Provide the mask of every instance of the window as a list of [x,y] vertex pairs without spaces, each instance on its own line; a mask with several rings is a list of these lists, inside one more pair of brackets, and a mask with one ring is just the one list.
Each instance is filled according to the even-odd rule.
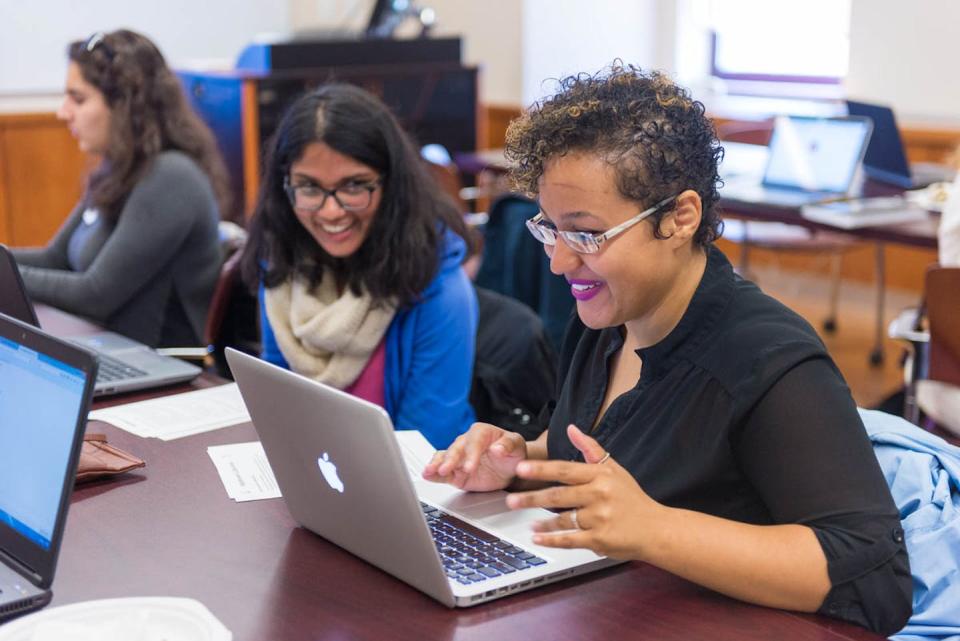
[[712,76],[726,80],[763,81],[838,85],[846,74],[849,56],[850,0],[806,0],[803,4],[781,0],[710,0],[710,20],[712,35]]

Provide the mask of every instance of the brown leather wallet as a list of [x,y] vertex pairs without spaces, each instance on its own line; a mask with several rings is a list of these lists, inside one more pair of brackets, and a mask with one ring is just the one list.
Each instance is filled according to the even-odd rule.
[[87,433],[84,437],[75,482],[80,483],[108,476],[121,474],[145,466],[145,461],[107,443],[106,435],[95,433]]

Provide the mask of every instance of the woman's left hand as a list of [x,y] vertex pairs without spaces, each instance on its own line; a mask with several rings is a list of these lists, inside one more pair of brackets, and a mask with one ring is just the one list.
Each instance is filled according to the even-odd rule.
[[586,463],[526,460],[518,464],[516,471],[519,478],[562,484],[541,490],[511,494],[506,501],[512,509],[535,507],[550,508],[570,508],[553,518],[535,524],[533,542],[547,547],[570,548],[586,548],[602,555],[620,559],[643,560],[646,556],[645,544],[651,540],[652,531],[660,524],[667,508],[650,498],[640,487],[630,473],[609,457],[598,443],[575,426],[569,425],[568,435],[572,443],[583,453]]

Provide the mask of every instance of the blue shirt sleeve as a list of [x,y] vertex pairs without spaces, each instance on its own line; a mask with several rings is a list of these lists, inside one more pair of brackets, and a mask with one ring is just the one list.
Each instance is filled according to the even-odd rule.
[[258,293],[260,312],[261,342],[261,351],[260,358],[268,362],[286,369],[290,369],[289,365],[279,348],[274,332],[270,324],[266,313],[265,298],[265,287],[261,282]]
[[441,274],[438,282],[413,309],[405,312],[399,330],[399,349],[410,349],[411,360],[402,380],[397,381],[396,405],[391,412],[396,429],[418,429],[435,448],[446,448],[460,434],[466,431],[476,418],[469,397],[472,380],[478,315],[477,296],[463,270],[458,268]]

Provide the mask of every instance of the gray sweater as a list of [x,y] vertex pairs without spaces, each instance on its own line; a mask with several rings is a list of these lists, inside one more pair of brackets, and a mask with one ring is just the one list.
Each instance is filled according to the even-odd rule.
[[152,346],[200,346],[209,303],[218,277],[221,261],[217,227],[219,219],[216,201],[210,182],[198,165],[181,151],[162,152],[131,192],[115,226],[89,213],[81,201],[45,248],[13,250],[28,291],[34,301],[41,302],[93,320],[106,327]]

